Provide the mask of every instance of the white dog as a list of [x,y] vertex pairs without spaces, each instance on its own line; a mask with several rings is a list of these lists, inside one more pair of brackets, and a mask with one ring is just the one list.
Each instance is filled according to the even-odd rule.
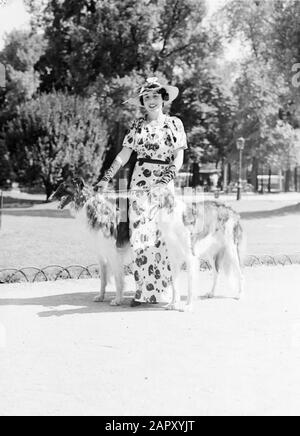
[[[161,213],[165,216],[161,220],[163,227],[164,236],[167,240],[172,266],[176,276],[179,271],[182,260],[186,261],[188,273],[188,291],[187,308],[191,308],[193,291],[196,287],[195,279],[199,270],[199,260],[207,259],[212,267],[214,275],[212,289],[205,297],[214,298],[221,271],[234,281],[235,299],[241,299],[244,290],[243,261],[246,244],[246,239],[240,221],[240,217],[231,207],[216,201],[202,201],[188,202],[169,196],[164,196],[165,203]],[[169,306],[171,309],[180,307],[178,289],[173,285],[173,299]]]
[[[173,310],[182,310],[180,303],[180,296],[174,284],[177,277],[185,262],[188,276],[188,295],[185,309],[190,309],[192,305],[195,278],[199,267],[199,259],[208,258],[214,270],[214,278],[212,290],[206,297],[213,298],[220,274],[221,269],[235,278],[237,283],[237,298],[241,297],[243,289],[242,260],[242,252],[244,245],[244,237],[239,215],[228,206],[214,201],[189,203],[175,197],[167,188],[161,191],[159,201],[154,199],[154,204],[159,208],[158,223],[161,229],[168,248],[173,280],[172,287],[172,301],[165,308]],[[97,194],[80,179],[69,179],[59,186],[51,198],[60,200],[60,208],[64,208],[68,204],[72,202],[79,217],[85,224],[97,245],[100,266],[101,284],[100,294],[96,297],[95,301],[100,302],[104,300],[109,271],[114,275],[116,286],[116,298],[112,300],[111,305],[120,305],[123,297],[124,281],[124,265],[129,265],[135,257],[130,245],[129,238],[125,238],[122,244],[117,244],[118,227],[120,223],[119,211],[116,207],[116,196],[112,195],[108,196]]]
[[60,208],[63,209],[71,202],[78,218],[82,225],[87,231],[87,237],[89,237],[91,244],[95,244],[99,262],[100,268],[101,289],[99,294],[95,299],[96,302],[103,302],[110,274],[114,277],[116,288],[116,296],[111,302],[112,306],[120,305],[123,297],[124,281],[125,276],[124,271],[124,265],[129,265],[133,259],[133,254],[128,240],[121,241],[117,247],[117,237],[119,222],[119,213],[116,204],[115,198],[110,198],[98,193],[96,194],[93,189],[85,185],[84,181],[80,178],[68,178],[65,182],[61,183],[58,188],[51,197],[51,200],[56,199],[60,201]]

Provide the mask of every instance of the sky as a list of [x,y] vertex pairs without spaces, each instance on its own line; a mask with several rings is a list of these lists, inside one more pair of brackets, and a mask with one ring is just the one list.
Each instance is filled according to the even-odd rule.
[[5,33],[8,33],[14,29],[20,30],[24,28],[28,27],[29,23],[30,16],[26,11],[24,5],[23,0],[0,0],[0,49],[3,48],[3,38]]

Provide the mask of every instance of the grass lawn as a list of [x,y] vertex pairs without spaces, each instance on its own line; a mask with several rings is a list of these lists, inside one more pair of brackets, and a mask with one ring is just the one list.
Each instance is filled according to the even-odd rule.
[[[38,196],[20,200],[6,197],[2,219],[2,226],[0,232],[0,269],[7,268],[19,268],[32,266],[39,267],[55,264],[66,266],[79,264],[84,266],[98,262],[96,254],[85,240],[79,223],[71,217],[69,211],[58,211],[55,204],[44,204]],[[292,254],[300,252],[300,204],[286,196],[287,200],[261,199],[245,199],[238,203],[230,200],[229,204],[241,213],[244,227],[247,233],[248,245],[248,254]]]

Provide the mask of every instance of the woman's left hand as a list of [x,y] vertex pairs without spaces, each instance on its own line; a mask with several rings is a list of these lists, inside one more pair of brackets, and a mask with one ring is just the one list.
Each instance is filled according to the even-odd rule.
[[157,195],[161,194],[166,188],[168,186],[164,183],[158,182],[151,186],[150,191],[152,194]]
[[159,183],[159,182],[151,186],[150,191],[150,193],[152,201],[160,207],[162,207],[164,195],[167,189],[167,185],[163,183]]

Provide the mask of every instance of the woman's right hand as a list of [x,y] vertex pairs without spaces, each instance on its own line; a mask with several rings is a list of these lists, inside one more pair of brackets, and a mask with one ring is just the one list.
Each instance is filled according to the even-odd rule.
[[107,190],[108,186],[109,186],[109,182],[104,180],[100,180],[95,186],[94,184],[94,191],[98,192],[102,192],[106,190]]

